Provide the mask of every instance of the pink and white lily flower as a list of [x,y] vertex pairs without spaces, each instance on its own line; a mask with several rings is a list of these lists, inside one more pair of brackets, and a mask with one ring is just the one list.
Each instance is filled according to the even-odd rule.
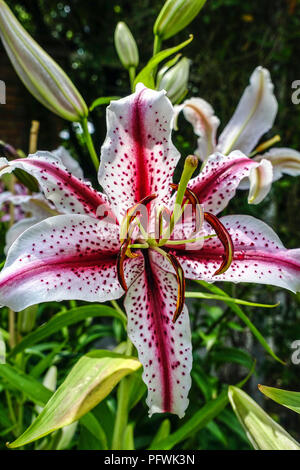
[[[21,168],[31,174],[38,180],[45,195],[63,215],[58,215],[42,221],[25,231],[13,244],[9,250],[6,263],[0,275],[0,303],[18,311],[30,305],[45,301],[75,299],[93,302],[103,302],[119,298],[126,293],[124,303],[128,319],[128,335],[137,349],[139,358],[144,367],[143,378],[148,388],[149,413],[168,412],[183,416],[188,405],[188,394],[191,384],[192,350],[189,317],[184,301],[185,277],[213,282],[217,280],[268,283],[295,291],[300,290],[300,250],[289,250],[284,247],[272,229],[260,221],[248,216],[227,216],[219,220],[216,216],[228,203],[233,196],[242,178],[249,177],[251,170],[264,164],[253,161],[238,151],[226,156],[219,153],[211,156],[200,175],[190,179],[198,159],[192,156],[187,158],[179,185],[172,184],[172,176],[180,156],[171,140],[174,110],[164,91],[157,92],[138,85],[135,93],[118,101],[112,101],[107,110],[107,136],[102,149],[99,181],[106,194],[101,194],[85,182],[68,173],[59,160],[49,153],[44,152],[11,162],[0,160],[1,174]],[[185,221],[179,217],[188,207],[192,207],[191,216]],[[142,208],[146,208],[146,217],[141,218]],[[171,192],[176,189],[175,205]]]
[[[274,87],[268,70],[262,67],[256,67],[250,78],[250,83],[243,93],[235,112],[217,140],[217,132],[220,122],[211,105],[201,98],[194,97],[175,107],[176,112],[175,127],[176,129],[178,115],[182,110],[185,117],[192,125],[195,133],[198,137],[198,145],[195,154],[204,162],[210,154],[218,151],[226,155],[235,150],[239,150],[250,157],[259,162],[263,159],[270,161],[273,167],[273,181],[277,180],[284,174],[295,176],[300,175],[300,152],[287,148],[272,148],[261,156],[261,152],[280,140],[278,135],[255,148],[261,137],[272,128],[277,112],[278,105],[273,91]],[[238,189],[246,189],[250,186],[243,182]]]
[[[9,206],[11,203],[14,207],[13,225],[7,230],[6,235],[4,252],[7,253],[12,244],[25,230],[39,222],[51,216],[59,214],[54,205],[40,193],[28,194],[28,190],[22,183],[14,183],[14,194],[10,191],[4,191],[0,192],[0,205],[6,214],[0,219],[4,222],[10,220],[10,211]],[[66,169],[78,178],[83,179],[83,172],[79,164],[64,147],[60,146],[55,150],[51,154],[60,159]]]

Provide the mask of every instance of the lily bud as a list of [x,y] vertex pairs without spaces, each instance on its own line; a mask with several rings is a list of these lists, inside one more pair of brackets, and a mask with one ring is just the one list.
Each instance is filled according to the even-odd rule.
[[182,98],[184,97],[187,92],[187,88],[189,76],[190,60],[186,58],[182,58],[176,65],[168,69],[161,79],[158,88],[159,90],[163,90],[163,89],[167,91],[167,95],[172,103],[175,104]]
[[115,47],[119,58],[124,68],[128,69],[131,67],[137,68],[139,62],[139,58],[138,49],[134,38],[130,30],[127,25],[123,22],[119,22],[116,27],[115,31],[114,36]]
[[7,53],[18,75],[26,87],[35,98],[54,113],[65,119],[72,121],[79,121],[88,116],[88,109],[81,95],[65,73],[61,68],[37,43],[27,32],[19,22],[4,1],[0,0],[0,35]]
[[167,0],[159,14],[155,22],[153,31],[155,36],[158,36],[162,40],[170,38],[183,29],[196,17],[204,5],[207,0]]

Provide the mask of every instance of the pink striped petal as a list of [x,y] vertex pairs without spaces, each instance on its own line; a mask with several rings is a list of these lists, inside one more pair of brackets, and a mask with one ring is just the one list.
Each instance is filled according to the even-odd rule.
[[177,117],[181,110],[182,110],[186,120],[192,124],[194,132],[198,137],[198,145],[195,154],[203,161],[205,161],[209,155],[215,152],[216,148],[216,133],[220,122],[218,118],[214,113],[214,111],[210,104],[203,99],[195,97],[187,100],[181,105],[175,106],[175,130],[177,127]]
[[[206,211],[216,214],[223,210],[234,196],[239,184],[243,178],[249,177],[250,173],[252,169],[265,164],[256,162],[249,158],[239,151],[233,151],[230,155],[226,156],[219,153],[214,154],[209,157],[203,169],[197,177],[191,180],[188,186],[197,196]],[[259,189],[260,200],[267,194],[269,187],[261,186]]]
[[[177,250],[176,254],[185,272],[186,278],[205,280],[209,282],[223,281],[238,282],[249,282],[274,285],[296,292],[300,290],[300,249],[287,250],[273,230],[263,222],[250,216],[237,215],[221,217],[221,221],[228,230],[232,238],[234,246],[234,252],[233,261],[229,269],[221,275],[212,276],[221,263],[224,250],[217,237],[206,240],[201,250]],[[207,227],[208,234],[212,231]]]
[[188,393],[191,385],[190,372],[192,364],[191,337],[188,312],[186,306],[176,323],[171,322],[176,309],[177,293],[177,283],[174,275],[163,270],[156,264],[158,257],[154,258],[151,252],[144,257],[145,269],[130,287],[126,295],[124,303],[128,318],[128,335],[138,351],[139,359],[144,366],[143,379],[148,388],[147,402],[150,416],[154,413],[171,412],[182,418],[188,405]]
[[[117,280],[116,265],[116,258],[120,246],[118,226],[98,221],[90,216],[76,215],[59,215],[47,219],[26,230],[13,244],[9,250],[6,263],[0,274],[0,303],[18,311],[37,303],[46,301],[74,299],[98,302],[119,298],[124,292]],[[135,274],[135,265],[134,260],[130,260],[130,271],[125,273],[130,280]]]
[[245,90],[234,114],[220,136],[217,150],[226,154],[236,149],[248,154],[251,152],[259,140],[272,126],[277,113],[278,104],[273,92],[274,87],[268,70],[260,66],[255,69],[250,78],[250,84]]
[[30,155],[26,158],[14,160],[9,162],[4,159],[0,159],[0,176],[5,173],[9,173],[19,168],[30,174],[38,180],[39,184],[47,199],[51,200],[55,205],[59,212],[73,214],[87,214],[95,217],[100,208],[102,216],[105,212],[112,213],[106,197],[92,188],[90,184],[75,177],[63,166],[59,158],[54,157],[50,152],[39,152],[33,155]]
[[179,154],[171,140],[171,129],[174,110],[164,91],[157,92],[146,88],[140,83],[134,93],[127,97],[111,103],[107,110],[107,135],[101,153],[101,162],[99,172],[99,181],[109,198],[115,211],[121,220],[127,209],[154,192],[158,195],[155,204],[167,204],[170,193],[170,184],[172,180],[174,169],[179,159]]

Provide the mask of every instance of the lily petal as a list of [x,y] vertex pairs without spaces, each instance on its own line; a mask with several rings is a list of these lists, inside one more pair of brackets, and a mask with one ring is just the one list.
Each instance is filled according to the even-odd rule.
[[4,249],[4,253],[7,254],[9,249],[13,243],[23,232],[37,223],[41,221],[41,219],[34,217],[28,217],[22,219],[15,223],[10,227],[6,233],[5,237],[5,241],[6,243]]
[[[286,249],[274,231],[263,222],[250,216],[237,215],[222,217],[220,220],[230,233],[234,246],[233,260],[228,270],[222,274],[214,276],[215,271],[221,263],[224,250],[222,245],[216,237],[206,240],[202,249],[198,251],[184,250],[174,252],[184,270],[186,278],[204,280],[208,282],[225,281],[236,282],[249,282],[274,285],[288,289],[294,292],[300,291],[300,249]],[[212,232],[207,228],[208,233]]]
[[178,114],[182,111],[187,121],[188,121],[192,124],[194,132],[199,137],[198,142],[198,146],[194,153],[203,161],[211,154],[215,152],[216,148],[216,134],[220,121],[214,113],[214,110],[208,102],[200,98],[194,97],[188,100],[187,100],[181,105],[175,106],[175,116],[174,127],[177,131],[177,120]]
[[138,351],[139,359],[144,367],[143,379],[148,388],[147,402],[150,416],[154,413],[171,412],[182,418],[188,405],[188,394],[191,384],[190,372],[192,364],[191,336],[188,312],[185,307],[175,324],[171,323],[176,309],[178,288],[175,274],[166,272],[157,264],[161,255],[155,256],[151,253],[144,256],[145,270],[128,289],[124,303],[128,318],[128,335]]
[[250,204],[259,204],[265,197],[269,192],[271,188],[273,177],[273,168],[271,162],[265,159],[262,159],[259,166],[251,169],[249,176],[250,190],[249,189],[248,202]]
[[65,147],[61,146],[51,152],[54,156],[59,158],[68,171],[70,171],[73,175],[74,176],[80,179],[83,179],[84,177],[83,171],[79,164],[77,160],[74,159],[70,153]]
[[79,179],[73,176],[72,173],[68,172],[59,159],[55,157],[49,152],[37,152],[36,154],[30,155],[26,158],[14,160],[9,162],[5,159],[0,159],[0,176],[5,173],[10,173],[16,169],[19,168],[27,172],[37,179],[46,198],[52,201],[55,205],[59,212],[74,214],[88,214],[95,217],[101,208],[101,215],[108,214],[113,217],[112,212],[106,197],[92,188],[90,184]]
[[125,98],[111,102],[107,109],[107,135],[101,151],[101,162],[99,172],[99,182],[110,199],[115,212],[121,220],[125,214],[126,210],[150,194],[157,193],[158,197],[155,201],[156,205],[167,204],[171,189],[170,185],[175,167],[180,157],[179,153],[171,141],[171,130],[174,111],[172,106],[164,91],[157,92],[144,87],[142,84],[138,84],[135,93]]
[[287,148],[273,148],[267,152],[262,155],[258,155],[253,159],[259,162],[263,159],[269,160],[273,167],[273,182],[281,178],[283,174],[287,174],[293,176],[300,176],[300,152],[293,149]]
[[[258,168],[258,165],[266,165],[262,162],[260,163],[248,158],[241,151],[233,151],[230,155],[226,156],[219,153],[214,154],[209,157],[203,169],[198,176],[191,180],[188,186],[196,195],[203,206],[204,210],[216,214],[223,210],[234,196],[241,180],[249,176],[253,168]],[[262,187],[258,194],[261,200],[267,193],[267,187]]]
[[228,124],[220,135],[217,150],[225,154],[227,154],[233,150],[237,149],[247,154],[251,152],[263,134],[265,134],[272,126],[277,113],[278,104],[273,92],[274,87],[268,70],[260,66],[255,69],[250,78],[250,84],[245,90],[241,98],[236,110]]
[[[18,311],[37,303],[47,301],[57,301],[71,299],[99,302],[119,298],[124,292],[117,280],[116,263],[117,253],[120,247],[118,226],[83,215],[59,215],[47,219],[26,230],[13,244],[9,250],[6,263],[0,274],[0,303]],[[135,275],[135,260],[131,260],[130,271],[125,275],[130,278]]]

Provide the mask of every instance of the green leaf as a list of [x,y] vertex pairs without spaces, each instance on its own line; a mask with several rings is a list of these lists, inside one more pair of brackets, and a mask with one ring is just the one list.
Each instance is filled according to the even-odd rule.
[[32,192],[39,192],[40,190],[39,185],[37,181],[33,176],[21,169],[17,169],[13,171],[13,173],[20,182],[25,186]]
[[278,424],[248,395],[244,391],[230,385],[228,392],[229,400],[236,415],[244,429],[249,440],[256,450],[300,450],[300,445],[282,427]]
[[151,448],[154,448],[156,445],[157,444],[164,440],[169,436],[171,428],[171,424],[169,419],[164,419],[160,425],[151,443]]
[[27,375],[21,371],[14,367],[8,364],[0,364],[0,377],[8,381],[11,386],[17,390],[22,392],[31,400],[38,405],[43,406],[46,401],[51,397],[52,393],[37,380],[29,375]]
[[91,305],[73,308],[65,312],[57,314],[46,323],[38,328],[33,332],[29,334],[11,351],[10,355],[12,356],[37,343],[66,327],[90,317],[113,317],[118,318],[126,327],[126,322],[127,320],[125,315],[109,306],[98,304]]
[[79,359],[68,375],[66,379],[49,400],[40,414],[32,424],[19,438],[8,446],[13,448],[25,445],[69,424],[79,419],[87,413],[107,396],[119,381],[125,376],[135,371],[141,367],[140,362],[135,358],[121,355],[104,350],[99,352],[98,350],[89,353]]
[[300,392],[289,391],[281,389],[266,386],[262,385],[258,385],[259,390],[265,395],[279,404],[288,408],[300,414]]
[[108,105],[113,100],[118,100],[121,98],[117,96],[111,96],[109,97],[100,97],[95,100],[94,100],[89,109],[91,111],[92,111],[97,107],[103,105]]
[[149,450],[168,450],[172,449],[175,445],[202,429],[224,409],[228,402],[228,395],[226,390],[219,395],[219,397],[214,400],[212,400],[207,403],[188,420],[176,431],[160,442],[152,443]]
[[101,425],[93,413],[89,412],[82,417],[80,421],[88,430],[91,434],[93,434],[100,443],[102,449],[104,450],[108,450],[108,446],[107,439],[105,432]]
[[242,350],[235,348],[227,348],[220,348],[211,351],[209,357],[213,362],[218,363],[236,363],[242,365],[250,370],[253,365],[253,360],[250,355],[246,352]]
[[231,297],[221,289],[213,285],[208,284],[204,281],[196,281],[196,282],[212,292],[216,294],[220,295],[224,297],[224,301],[236,314],[246,325],[250,330],[255,337],[260,343],[267,352],[277,361],[286,366],[286,363],[279,358],[274,352],[262,335],[251,321],[238,305],[235,304],[226,298]]
[[277,307],[280,303],[272,304],[265,304],[257,303],[231,297],[227,295],[218,295],[210,294],[199,292],[186,292],[185,295],[188,298],[198,298],[203,299],[220,300],[225,302],[225,298],[226,299],[226,303],[230,303],[239,304],[247,306],[256,307],[269,308],[273,308]]
[[135,449],[134,442],[134,423],[131,423],[127,425],[124,433],[123,446],[123,450],[133,450]]
[[171,55],[176,53],[180,50],[186,46],[193,40],[193,36],[190,35],[189,39],[183,42],[177,46],[164,50],[156,54],[151,58],[147,64],[140,72],[135,79],[133,86],[133,89],[135,89],[135,86],[140,82],[144,84],[147,88],[155,89],[155,84],[153,75],[153,71],[155,70],[159,63],[166,59]]

